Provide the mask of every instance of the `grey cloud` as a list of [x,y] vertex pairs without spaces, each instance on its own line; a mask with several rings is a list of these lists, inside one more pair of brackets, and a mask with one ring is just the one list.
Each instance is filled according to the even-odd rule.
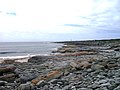
[[8,12],[5,14],[9,15],[16,16],[16,13],[14,12]]
[[103,31],[100,30],[96,32],[101,33],[108,33],[115,34],[120,36],[120,30],[109,30],[109,33],[108,30],[101,30]]
[[[112,27],[113,31],[115,29],[120,29],[120,24],[119,26],[120,20],[120,7],[119,3],[120,5],[120,0],[112,0],[112,2],[117,2],[114,4],[115,5],[108,8],[102,12],[98,12],[100,11],[96,9],[93,13],[94,14],[92,14],[89,16],[84,16],[86,17],[80,16],[79,18],[83,19],[88,20],[90,26],[92,26],[92,27],[97,29],[102,28],[110,30],[109,29],[111,30]],[[98,2],[96,0],[94,1]],[[100,1],[102,0],[97,0]]]
[[73,24],[64,24],[64,26],[68,26],[77,27],[87,27],[89,25],[85,25]]
[[[85,30],[93,30],[94,34],[95,35],[91,35],[91,37],[94,36],[92,37],[99,38],[120,38],[120,7],[119,3],[120,5],[120,0],[110,0],[115,4],[110,7],[102,11],[102,12],[97,9],[94,11],[93,12],[91,15],[87,16],[82,16],[76,17],[79,19],[80,17],[80,20],[86,20],[90,23],[87,23],[87,25],[79,25],[79,23],[77,24],[65,24],[65,26],[69,26],[81,28],[85,28]],[[102,0],[95,0],[97,3],[98,6],[99,2],[97,2]]]
[[120,31],[118,30],[97,30],[96,33],[97,36],[98,34],[98,37],[109,38],[118,38],[119,40],[120,36]]

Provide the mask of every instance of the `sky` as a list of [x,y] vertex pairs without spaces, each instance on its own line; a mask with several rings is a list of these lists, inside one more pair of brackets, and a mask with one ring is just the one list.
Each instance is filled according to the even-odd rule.
[[99,39],[103,39],[120,38],[120,0],[0,0],[0,42],[29,41],[56,41],[77,40],[84,40]]

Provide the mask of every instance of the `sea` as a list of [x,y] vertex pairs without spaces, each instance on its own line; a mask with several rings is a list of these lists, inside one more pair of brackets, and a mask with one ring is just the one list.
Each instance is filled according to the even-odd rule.
[[50,42],[0,42],[0,57],[8,57],[21,56],[36,55],[42,55],[51,54],[53,50],[58,50],[56,49],[62,47],[63,44],[56,43]]

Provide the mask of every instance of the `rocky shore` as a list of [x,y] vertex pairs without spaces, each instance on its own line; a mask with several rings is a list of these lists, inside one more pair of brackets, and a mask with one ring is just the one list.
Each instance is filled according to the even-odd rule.
[[7,60],[3,61],[0,65],[0,90],[120,90],[120,39],[115,39],[111,40],[100,40],[82,41],[78,41],[58,42],[55,43],[64,43],[64,46],[55,51],[52,52],[55,53],[47,56],[35,56],[31,57],[26,61],[28,62],[16,62],[16,60]]

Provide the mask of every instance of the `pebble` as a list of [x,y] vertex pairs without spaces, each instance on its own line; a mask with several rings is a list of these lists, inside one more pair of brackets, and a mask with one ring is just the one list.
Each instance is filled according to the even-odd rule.
[[30,82],[26,82],[28,83],[22,84],[18,87],[18,90],[33,90],[34,89],[34,85],[33,87],[32,84]]
[[[88,43],[82,42],[82,45],[78,45],[80,44],[79,41],[73,49],[72,47],[73,51],[83,51],[87,50],[87,52],[92,51],[97,52],[97,54],[89,55],[66,56],[64,55],[66,54],[59,56],[35,56],[29,59],[27,63],[14,63],[15,67],[16,66],[12,73],[18,75],[18,77],[15,77],[11,80],[14,82],[6,82],[6,78],[5,80],[0,80],[0,90],[120,90],[120,53],[117,49],[113,48],[113,50],[109,50],[109,48],[115,45],[118,45],[119,42],[110,44],[102,43],[102,44],[98,42],[99,43]],[[44,75],[49,74],[50,79],[48,80],[47,81],[44,77],[42,80],[39,78],[37,84],[33,85],[32,86],[31,81],[39,75],[42,76],[46,76]],[[51,78],[53,74],[50,73],[49,72],[53,71],[64,72],[65,73],[61,73],[59,77],[55,77]],[[0,76],[9,75],[9,73],[11,73],[10,68],[9,72],[2,69],[1,69],[2,74],[0,74]],[[59,69],[64,67],[68,66],[69,66],[69,70],[64,71],[63,69]],[[88,59],[92,59],[95,58],[95,61],[87,61]]]
[[113,90],[120,90],[120,85],[118,86]]
[[0,81],[0,86],[5,86],[5,84],[9,83],[5,81]]

